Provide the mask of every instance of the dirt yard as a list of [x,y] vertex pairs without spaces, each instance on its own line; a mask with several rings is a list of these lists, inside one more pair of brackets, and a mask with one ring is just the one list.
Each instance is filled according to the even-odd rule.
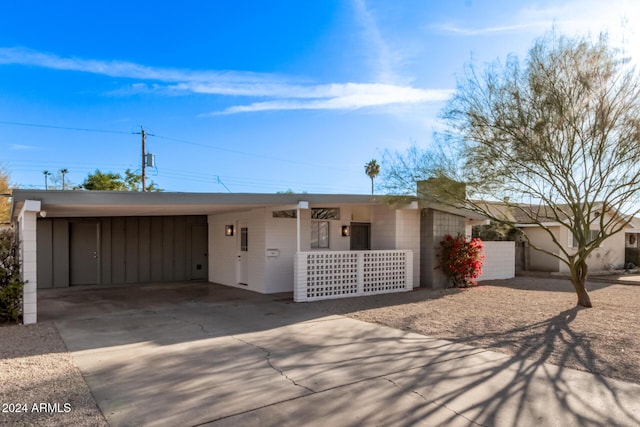
[[474,288],[438,290],[417,290],[413,292],[317,302],[311,304],[324,311],[415,332],[429,336],[489,349],[523,358],[527,358],[599,374],[640,384],[640,286],[589,283],[588,287],[593,305],[590,309],[576,307],[577,297],[569,280],[525,277],[519,277],[512,280],[485,282]]

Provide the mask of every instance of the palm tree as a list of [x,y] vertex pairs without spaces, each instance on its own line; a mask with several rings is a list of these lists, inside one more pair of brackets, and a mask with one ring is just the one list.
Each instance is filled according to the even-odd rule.
[[44,170],[43,172],[45,179],[45,190],[48,190],[48,177],[51,176],[51,172],[47,171],[49,170]]
[[62,190],[65,190],[65,176],[68,172],[68,169],[64,168],[63,167],[60,171],[60,173],[62,177]]
[[380,170],[380,166],[375,159],[372,159],[371,161],[365,164],[365,173],[370,177],[371,181],[371,193],[373,196],[374,192],[374,178],[379,174]]

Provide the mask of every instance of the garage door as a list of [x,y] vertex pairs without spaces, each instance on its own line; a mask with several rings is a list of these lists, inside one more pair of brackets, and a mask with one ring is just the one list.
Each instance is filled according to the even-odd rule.
[[84,284],[113,284],[163,282],[208,279],[208,257],[207,216],[154,216],[150,217],[119,217],[74,219],[70,218],[40,219],[37,224],[38,246],[38,287],[61,287]]

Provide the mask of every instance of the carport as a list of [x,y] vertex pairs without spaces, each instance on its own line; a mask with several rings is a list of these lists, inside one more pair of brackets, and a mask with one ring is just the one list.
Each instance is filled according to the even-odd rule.
[[265,294],[293,291],[295,301],[409,291],[418,286],[443,287],[447,278],[435,270],[437,242],[446,234],[464,233],[466,213],[449,211],[402,197],[391,203],[387,196],[307,194],[179,193],[149,192],[13,190],[12,223],[18,232],[23,281],[23,320],[24,324],[37,322],[37,289],[58,288],[80,285],[112,285],[203,280]]
[[[209,279],[209,216],[229,212],[239,212],[274,204],[276,195],[181,193],[148,193],[101,191],[48,191],[15,189],[12,198],[12,221],[19,235],[23,278],[26,282],[23,295],[23,323],[35,323],[37,319],[37,289],[58,288],[80,285],[111,285],[184,281]],[[278,201],[285,199],[297,204],[298,195],[277,195]]]
[[[418,244],[400,216],[407,217],[407,212],[399,213],[382,198],[360,195],[243,194],[86,191],[50,191],[17,189],[13,191],[12,221],[19,235],[23,279],[26,283],[23,292],[23,323],[35,323],[37,319],[37,289],[58,288],[81,285],[112,285],[204,280],[263,293],[287,292],[293,290],[294,272],[294,257],[303,241],[303,250],[309,250],[312,219],[309,212],[315,206],[343,212],[342,217],[323,219],[331,235],[326,237],[331,244],[328,250],[349,250],[350,233],[340,233],[354,221],[373,224],[370,249],[416,248]],[[299,203],[306,207],[302,219],[292,220],[280,215],[300,207]],[[418,218],[418,210],[413,210],[410,216],[416,225]]]

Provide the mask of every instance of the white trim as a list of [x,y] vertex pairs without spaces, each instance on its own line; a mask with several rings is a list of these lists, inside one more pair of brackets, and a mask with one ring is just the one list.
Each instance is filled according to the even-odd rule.
[[21,277],[24,282],[23,291],[23,324],[32,324],[37,322],[37,218],[37,214],[41,209],[41,202],[36,200],[25,200],[18,216],[19,231],[19,248],[21,268]]
[[20,218],[25,212],[40,212],[41,210],[41,201],[37,200],[25,200],[24,204],[19,214]]
[[297,252],[301,252],[301,221],[300,216],[301,218],[300,211],[302,209],[309,209],[309,202],[307,201],[298,201],[296,212],[297,239]]

